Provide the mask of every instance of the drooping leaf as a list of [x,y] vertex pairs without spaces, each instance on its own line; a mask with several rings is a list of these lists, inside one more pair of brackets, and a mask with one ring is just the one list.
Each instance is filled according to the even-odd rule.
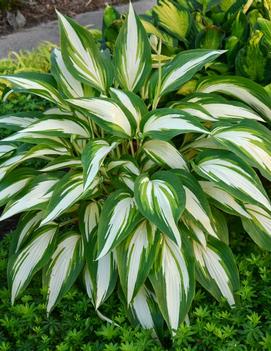
[[159,230],[167,235],[180,246],[181,244],[181,238],[177,223],[185,207],[185,193],[182,184],[179,179],[174,173],[167,171],[161,171],[156,173],[150,178],[144,174],[138,177],[135,184],[135,197],[137,205],[141,213],[148,219],[157,226]]
[[185,318],[189,309],[194,296],[195,283],[194,270],[194,264],[188,249],[181,249],[170,239],[165,236],[161,244],[160,257],[157,264],[154,268],[150,275],[150,279],[156,295],[161,312],[169,327],[172,331],[174,333]]
[[57,226],[55,224],[51,224],[44,227],[38,229],[33,235],[33,239],[23,248],[15,255],[11,257],[8,270],[9,281],[11,288],[11,299],[12,305],[16,298],[27,286],[35,273],[39,270],[48,262],[53,251],[54,245],[54,238],[57,230]]
[[33,137],[35,137],[35,133],[39,133],[46,134],[54,136],[59,136],[63,137],[71,135],[78,135],[85,138],[89,138],[90,134],[88,130],[86,125],[83,124],[80,120],[76,120],[72,117],[66,116],[64,115],[58,116],[51,115],[44,118],[40,119],[27,127],[16,133],[33,133]]
[[135,199],[131,195],[131,194],[122,190],[118,190],[109,195],[104,204],[101,214],[100,221],[98,229],[98,260],[104,256],[111,250],[115,247],[129,235],[140,220],[141,216],[138,211],[136,206]]
[[209,237],[208,244],[206,248],[195,242],[193,244],[193,248],[195,257],[196,277],[200,284],[214,296],[218,301],[223,296],[231,306],[235,304],[235,293],[239,288],[239,275],[233,255],[229,247],[222,242],[212,237]]
[[4,205],[8,200],[18,194],[29,182],[36,174],[35,170],[26,168],[21,168],[20,170],[16,170],[10,174],[5,177],[0,183],[0,206]]
[[219,127],[212,131],[212,134],[216,140],[226,146],[228,150],[230,150],[236,154],[252,166],[257,168],[261,171],[262,175],[271,180],[271,135],[270,130],[254,121],[242,121],[238,125]]
[[127,110],[124,111],[114,100],[107,98],[92,98],[88,99],[70,99],[67,101],[74,106],[79,108],[90,114],[92,119],[102,128],[114,135],[127,138],[133,134],[135,130],[136,125],[134,119]]
[[71,287],[77,278],[83,267],[84,261],[84,252],[81,237],[76,233],[72,232],[66,234],[60,241],[52,255],[48,266],[44,272],[44,283],[47,293],[47,313],[49,313],[55,305]]
[[271,105],[270,98],[267,92],[258,84],[248,79],[243,77],[231,76],[221,77],[211,77],[204,80],[198,85],[198,91],[206,93],[219,92],[228,95],[232,96],[242,101],[250,106],[261,114],[266,120],[270,120],[271,110]]
[[107,155],[118,145],[114,142],[110,145],[107,141],[103,140],[93,140],[88,143],[85,148],[82,155],[83,172],[84,178],[84,190],[88,189],[98,172],[102,163]]
[[36,95],[40,96],[50,101],[66,108],[67,106],[62,98],[58,92],[56,87],[56,83],[51,75],[43,73],[33,73],[28,72],[22,73],[16,75],[12,75],[0,76],[0,78],[5,79],[9,81],[17,87],[20,91],[25,92],[29,92]]
[[184,51],[176,55],[174,59],[170,62],[162,67],[161,82],[161,86],[159,83],[159,72],[155,72],[153,76],[152,76],[150,89],[153,96],[157,95],[161,96],[171,92],[177,90],[186,82],[192,78],[195,73],[203,68],[205,64],[211,62],[224,53],[224,51],[216,50],[195,49],[191,50]]
[[245,209],[245,208],[241,201],[237,199],[222,188],[217,184],[209,181],[199,181],[200,185],[203,190],[206,194],[216,206],[225,212],[231,214],[239,216],[241,215],[242,216],[250,218],[250,216]]
[[259,206],[251,204],[246,204],[245,207],[246,210],[249,214],[251,218],[242,218],[242,223],[245,230],[250,236],[254,241],[261,249],[271,251],[271,212],[264,209]]
[[100,218],[100,204],[96,202],[91,202],[81,209],[80,224],[81,232],[83,236],[86,265],[83,274],[84,281],[88,295],[91,299],[93,304],[96,309],[108,298],[113,291],[117,280],[117,273],[116,264],[112,253],[109,253],[98,260],[96,260],[97,254],[97,231]]
[[[50,222],[61,215],[65,211],[73,205],[77,201],[84,196],[83,183],[83,177],[82,173],[72,172],[66,174],[58,183],[54,189],[50,201],[46,210],[46,218],[44,218],[41,224],[43,225]],[[91,192],[95,192],[95,188],[98,182],[93,182],[88,190]]]
[[187,169],[186,161],[183,158],[179,151],[170,143],[162,140],[157,140],[153,139],[145,142],[142,146],[142,148],[147,155],[154,161],[158,164],[161,165],[165,164],[171,168],[176,169]]
[[7,204],[0,218],[1,222],[2,221],[16,214],[27,211],[37,209],[43,210],[48,202],[52,195],[52,191],[59,179],[54,176],[45,175],[41,175],[35,177],[18,195],[10,200]]
[[270,201],[257,175],[252,168],[235,155],[227,151],[217,150],[209,150],[203,152],[197,157],[196,162],[197,166],[194,168],[198,174],[209,180],[210,180],[234,197],[244,202],[258,204],[271,211],[271,206]]
[[116,248],[118,268],[122,288],[126,297],[128,306],[130,304],[134,297],[139,291],[145,281],[154,262],[158,241],[160,236],[156,231],[156,227],[147,221],[145,220],[140,223],[128,237]]
[[207,134],[209,132],[200,124],[199,120],[186,112],[182,112],[176,109],[168,109],[164,108],[152,111],[144,117],[142,125],[142,130],[143,136],[149,137],[153,139],[169,140],[178,135],[181,134],[190,132]]

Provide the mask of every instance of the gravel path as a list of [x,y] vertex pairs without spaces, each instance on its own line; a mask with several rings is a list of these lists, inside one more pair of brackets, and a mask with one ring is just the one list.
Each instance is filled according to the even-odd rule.
[[[9,51],[14,51],[16,52],[23,49],[26,50],[30,50],[38,46],[41,42],[45,41],[49,41],[55,43],[59,42],[58,28],[57,21],[53,21],[51,22],[45,23],[38,26],[23,30],[15,33],[0,37],[0,58],[3,58],[7,56]],[[101,28],[102,22],[102,18],[103,10],[99,10],[97,11],[89,12],[77,15],[73,18],[77,21],[83,25],[92,25],[97,28]],[[155,0],[141,0],[133,4],[135,9],[137,13],[142,13],[151,8],[156,2]],[[127,9],[128,5],[117,6],[118,11],[125,12]]]

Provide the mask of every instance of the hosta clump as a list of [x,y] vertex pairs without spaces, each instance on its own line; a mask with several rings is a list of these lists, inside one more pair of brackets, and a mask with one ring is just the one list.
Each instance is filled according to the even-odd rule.
[[[227,218],[224,213],[240,217],[247,232],[258,245],[267,250],[271,250],[271,204],[260,178],[271,178],[271,146],[270,131],[263,125],[270,120],[271,103],[263,88],[248,80],[230,77],[208,78],[200,83],[195,94],[182,100],[176,98],[175,92],[197,72],[221,55],[222,51],[199,50],[183,51],[163,67],[159,59],[153,64],[148,38],[131,5],[126,22],[119,35],[113,57],[107,52],[100,52],[89,31],[60,13],[61,49],[52,52],[52,74],[27,74],[4,77],[14,84],[14,90],[36,94],[54,103],[55,107],[43,114],[12,114],[0,117],[0,126],[16,131],[1,141],[0,190],[1,205],[5,206],[0,220],[22,213],[12,241],[8,273],[12,304],[27,286],[35,273],[42,270],[44,287],[47,294],[48,313],[78,279],[83,279],[87,292],[97,311],[117,286],[130,318],[144,327],[154,329],[159,336],[165,322],[173,333],[187,316],[194,294],[196,280],[217,299],[224,297],[232,307],[235,303],[238,286],[238,274],[232,252],[228,245]],[[31,160],[36,158],[44,160],[38,166]]]

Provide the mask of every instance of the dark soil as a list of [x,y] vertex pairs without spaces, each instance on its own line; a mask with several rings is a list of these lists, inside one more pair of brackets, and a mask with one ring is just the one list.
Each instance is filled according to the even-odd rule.
[[[22,13],[26,20],[25,27],[30,27],[45,22],[56,19],[55,9],[57,9],[64,14],[69,16],[73,16],[80,13],[96,10],[104,7],[106,3],[114,5],[128,2],[128,0],[17,0],[11,9],[14,14],[18,10]],[[9,33],[14,32],[14,28],[8,23],[6,10],[0,10],[0,35],[4,35]]]

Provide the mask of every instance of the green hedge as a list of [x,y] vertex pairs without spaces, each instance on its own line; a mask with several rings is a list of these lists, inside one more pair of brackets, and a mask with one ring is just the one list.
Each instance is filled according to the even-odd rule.
[[163,346],[158,344],[151,336],[150,332],[130,327],[122,309],[118,304],[116,296],[112,296],[100,311],[106,316],[114,320],[120,327],[112,325],[101,320],[97,317],[91,304],[79,283],[73,290],[69,292],[50,316],[46,318],[44,301],[40,287],[40,276],[36,277],[35,281],[27,292],[14,306],[10,305],[9,294],[6,284],[6,271],[9,234],[0,243],[0,351],[80,351],[96,351],[100,350],[111,351],[153,351],[164,350],[189,351],[242,351],[271,350],[271,277],[270,273],[271,263],[271,255],[260,251],[236,226],[231,231],[232,245],[236,255],[241,277],[240,301],[238,306],[231,310],[222,300],[219,304],[205,292],[199,288],[190,315],[190,326],[182,325],[176,335],[172,346],[168,339],[163,340]]

